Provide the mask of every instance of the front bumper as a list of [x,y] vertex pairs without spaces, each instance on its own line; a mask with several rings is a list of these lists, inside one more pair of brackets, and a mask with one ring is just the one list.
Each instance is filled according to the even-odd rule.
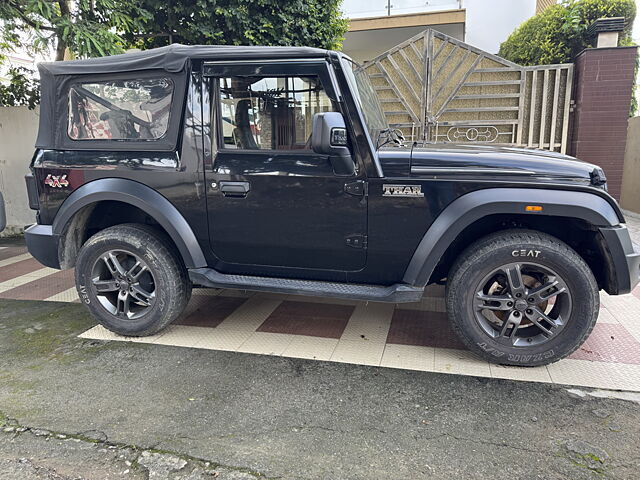
[[619,225],[614,227],[601,227],[600,231],[603,236],[606,243],[606,247],[610,255],[614,271],[611,276],[616,279],[609,293],[614,294],[624,294],[629,293],[637,286],[640,281],[640,246],[633,244],[627,228],[623,225]]
[[58,253],[58,236],[53,234],[52,225],[44,225],[34,224],[27,228],[24,233],[27,246],[29,253],[41,263],[48,267],[60,269],[60,265]]

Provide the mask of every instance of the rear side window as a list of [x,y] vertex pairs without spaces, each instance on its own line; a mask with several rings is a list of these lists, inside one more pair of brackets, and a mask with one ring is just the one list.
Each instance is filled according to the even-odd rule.
[[154,79],[128,80],[115,80],[73,84],[69,91],[69,111],[68,136],[74,140],[112,140],[149,141],[160,139],[167,133],[174,87],[173,81],[167,78],[156,78]]

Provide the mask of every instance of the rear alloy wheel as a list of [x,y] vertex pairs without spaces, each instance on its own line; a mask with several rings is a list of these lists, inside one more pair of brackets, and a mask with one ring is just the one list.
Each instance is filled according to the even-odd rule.
[[107,228],[94,235],[85,243],[80,251],[76,266],[76,283],[81,300],[97,320],[106,328],[116,333],[127,336],[140,336],[151,335],[163,329],[181,314],[190,298],[191,286],[186,269],[164,233],[146,225],[132,224],[123,224]]
[[110,250],[98,258],[92,267],[91,281],[92,287],[98,300],[111,314],[124,319],[135,319],[144,316],[154,305],[156,298],[156,282],[150,269],[144,261],[133,253],[123,250]]
[[447,310],[454,329],[468,348],[492,362],[508,365],[532,366],[548,364],[570,355],[585,341],[595,325],[599,311],[599,298],[597,284],[589,267],[579,255],[566,244],[547,234],[523,230],[507,230],[481,239],[462,253],[450,272],[447,284]]

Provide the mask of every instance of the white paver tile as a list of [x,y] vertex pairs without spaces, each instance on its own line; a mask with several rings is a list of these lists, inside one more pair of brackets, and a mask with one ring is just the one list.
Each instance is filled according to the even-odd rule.
[[384,351],[380,366],[393,368],[426,371],[434,371],[435,367],[435,348],[431,347],[391,344],[387,344]]
[[224,334],[218,332],[214,328],[190,326],[178,325],[172,325],[152,339],[149,343],[196,348],[219,350],[229,350],[234,351],[248,338],[249,334],[243,334],[237,333],[231,336],[228,332]]
[[49,297],[44,300],[46,301],[69,302],[74,302],[79,301],[79,298],[76,287],[71,288],[66,290],[55,295]]
[[338,339],[295,335],[291,342],[281,355],[288,357],[310,359],[317,360],[329,360],[335,349],[338,343]]
[[619,324],[618,320],[613,316],[613,315],[606,307],[602,306],[600,309],[597,321],[597,323],[612,324]]
[[346,326],[340,339],[342,341],[355,341],[379,343],[385,344],[394,310],[394,304],[377,303],[359,304],[355,309],[350,318]]
[[21,254],[2,260],[0,260],[0,267],[8,266],[9,265],[25,260],[32,258],[30,254],[26,253],[27,254]]
[[369,365],[379,365],[383,354],[394,308],[394,304],[368,303],[356,307],[331,357],[331,361]]
[[219,332],[236,331],[249,332],[253,333],[273,312],[281,302],[280,300],[272,299],[257,295],[250,298],[239,307],[214,329]]
[[491,376],[494,378],[537,382],[552,383],[552,380],[546,366],[534,367],[524,367],[506,366],[490,364]]
[[342,363],[347,363],[376,366],[380,365],[385,348],[384,344],[374,343],[368,343],[363,341],[353,340],[340,340],[333,353],[330,359],[332,361]]
[[631,294],[616,296],[611,296],[605,293],[601,293],[601,300],[607,311],[611,313],[616,320],[625,327],[626,330],[633,335],[636,340],[640,341],[640,299]]
[[36,270],[36,271],[23,275],[17,277],[0,283],[0,293],[4,292],[11,289],[25,284],[54,273],[59,272],[59,270],[47,267]]
[[491,372],[489,363],[472,354],[471,352],[463,350],[448,349],[442,348],[436,348],[435,355],[435,364],[434,371],[442,373],[449,373],[478,376],[487,377],[491,377]]
[[640,365],[621,364],[617,363],[596,362],[584,360],[566,359],[548,366],[547,368],[554,383],[606,389],[640,391]]
[[247,338],[237,350],[239,352],[269,355],[275,355],[280,356],[290,344],[292,342],[294,335],[263,332],[255,332]]

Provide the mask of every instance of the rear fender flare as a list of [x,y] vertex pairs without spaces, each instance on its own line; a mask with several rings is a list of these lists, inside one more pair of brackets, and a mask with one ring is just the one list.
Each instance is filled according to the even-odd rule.
[[187,268],[201,268],[207,266],[203,252],[191,227],[182,215],[172,203],[159,193],[147,186],[132,180],[115,178],[96,180],[79,187],[64,202],[59,209],[52,226],[53,235],[60,238],[76,214],[84,208],[101,201],[117,201],[129,204],[144,211],[163,227],[175,244]]
[[[617,213],[607,200],[593,193],[573,191],[511,188],[490,188],[476,191],[463,195],[447,206],[431,225],[418,245],[404,274],[403,283],[424,287],[447,249],[466,227],[486,216],[497,214],[521,214],[579,218],[595,226],[613,226],[620,223]],[[543,207],[542,212],[528,212],[524,209],[528,205],[538,205]]]

